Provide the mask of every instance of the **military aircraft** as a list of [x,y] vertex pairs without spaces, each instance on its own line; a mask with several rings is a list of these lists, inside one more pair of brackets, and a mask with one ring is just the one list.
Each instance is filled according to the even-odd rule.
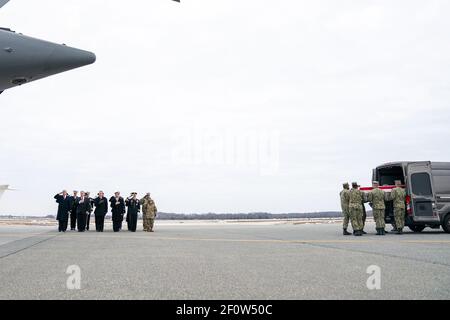
[[0,200],[5,191],[9,190],[13,191],[15,189],[11,189],[10,190],[9,185],[0,185]]
[[[0,93],[7,89],[14,87],[49,76],[94,63],[97,58],[94,53],[70,47],[63,44],[57,44],[22,35],[7,28],[0,28]],[[0,8],[10,1],[8,0],[0,0]]]

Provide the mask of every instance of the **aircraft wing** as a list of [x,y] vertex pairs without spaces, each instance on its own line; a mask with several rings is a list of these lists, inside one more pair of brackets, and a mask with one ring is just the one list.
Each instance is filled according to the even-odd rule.
[[9,2],[9,0],[0,0],[0,8],[4,6],[5,4]]
[[9,187],[8,185],[0,185],[0,198],[1,198],[3,194]]
[[11,189],[10,190],[9,185],[0,185],[0,198],[1,198],[4,192],[8,190],[14,191],[13,190],[15,189]]

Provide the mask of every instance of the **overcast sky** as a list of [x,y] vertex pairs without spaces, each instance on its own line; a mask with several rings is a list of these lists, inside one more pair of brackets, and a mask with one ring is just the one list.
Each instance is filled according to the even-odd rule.
[[339,209],[338,193],[342,182],[356,180],[363,185],[370,184],[372,168],[384,162],[400,160],[431,160],[450,161],[449,137],[450,133],[450,1],[390,1],[208,0],[182,0],[181,4],[167,0],[135,1],[95,0],[13,0],[0,10],[0,25],[31,36],[92,51],[98,56],[96,64],[7,91],[0,96],[0,184],[10,184],[20,191],[5,193],[0,203],[0,214],[42,214],[57,213],[53,195],[63,189],[89,190],[95,194],[101,189],[109,195],[117,189],[127,196],[132,191],[151,192],[161,212],[307,212]]

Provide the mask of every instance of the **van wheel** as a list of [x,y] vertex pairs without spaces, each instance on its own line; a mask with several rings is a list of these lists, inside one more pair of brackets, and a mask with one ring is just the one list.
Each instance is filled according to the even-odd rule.
[[422,232],[425,228],[425,226],[417,225],[413,225],[411,226],[407,226],[414,232]]
[[450,233],[450,214],[447,214],[444,219],[443,222],[442,226],[444,230],[446,233]]

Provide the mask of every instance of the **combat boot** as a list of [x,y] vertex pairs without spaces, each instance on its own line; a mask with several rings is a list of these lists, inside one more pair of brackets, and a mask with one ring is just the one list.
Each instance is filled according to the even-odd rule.
[[362,236],[362,231],[361,230],[357,230],[355,234],[355,236]]
[[377,233],[375,234],[378,235],[382,235],[382,232],[380,228],[376,228]]
[[343,230],[343,234],[344,236],[349,235],[350,235],[352,234],[348,232],[346,228],[344,229]]
[[397,234],[402,234],[402,228],[398,228],[397,230]]
[[359,231],[362,233],[360,234],[366,234],[368,233],[363,230]]

